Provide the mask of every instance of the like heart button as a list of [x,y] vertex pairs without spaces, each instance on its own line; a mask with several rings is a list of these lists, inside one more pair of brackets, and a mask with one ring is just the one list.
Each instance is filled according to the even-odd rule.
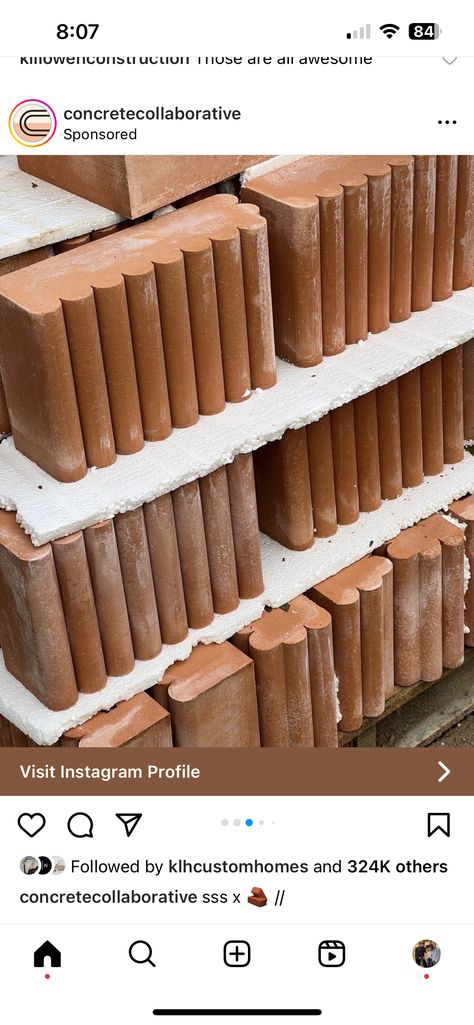
[[25,813],[20,815],[17,821],[19,828],[31,838],[32,838],[42,831],[46,824],[46,820],[43,814],[39,813],[33,814]]

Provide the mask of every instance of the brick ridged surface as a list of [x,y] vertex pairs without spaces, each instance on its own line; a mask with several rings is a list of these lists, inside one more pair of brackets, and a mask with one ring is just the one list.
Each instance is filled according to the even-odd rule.
[[[223,747],[337,747],[338,727],[345,732],[357,731],[365,718],[379,718],[398,685],[406,688],[420,681],[437,681],[445,669],[461,665],[464,655],[464,625],[465,551],[472,564],[473,497],[453,504],[451,512],[468,528],[465,542],[463,528],[437,514],[402,532],[379,553],[366,557],[318,584],[282,608],[270,610],[233,636],[232,643],[198,645],[188,658],[171,666],[149,692],[122,702],[109,712],[99,712],[82,725],[65,732],[58,742],[59,746],[98,747],[134,746]],[[0,746],[20,746],[32,742],[17,728],[0,717]],[[472,623],[471,595],[467,595],[466,624]]]
[[470,575],[465,596],[465,624],[467,631],[465,638],[465,644],[470,647],[474,647],[474,496],[470,495],[464,499],[451,504],[450,511],[465,527],[465,552],[468,562]]
[[108,676],[124,676],[132,671],[136,660],[151,660],[160,653],[163,644],[175,644],[184,639],[189,631],[211,623],[215,615],[237,608],[242,598],[254,598],[264,590],[256,504],[251,455],[241,455],[229,466],[153,502],[40,547],[34,547],[15,520],[14,512],[0,511],[0,641],[7,669],[51,710],[66,709],[75,703],[79,692],[94,692],[104,687]]
[[217,196],[57,256],[52,261],[5,276],[0,283],[0,369],[16,447],[58,480],[69,482],[85,476],[87,466],[106,467],[118,456],[138,452],[146,442],[166,438],[174,427],[185,427],[197,422],[200,413],[208,415],[223,410],[225,402],[242,402],[254,388],[269,388],[276,382],[266,224],[253,206],[238,205],[233,196]]
[[391,322],[405,321],[412,312],[427,309],[434,300],[447,299],[454,291],[471,286],[474,249],[474,160],[473,156],[367,157],[306,157],[251,180],[241,193],[244,200],[257,203],[268,222],[277,354],[299,366],[313,366],[325,356],[341,352],[344,346],[385,330]]
[[270,443],[254,453],[260,527],[263,531],[286,547],[297,551],[311,548],[315,536],[328,537],[335,533],[338,525],[356,523],[361,512],[370,512],[380,507],[384,499],[392,500],[400,496],[404,488],[419,486],[426,477],[440,474],[445,466],[461,462],[464,457],[463,382],[463,352],[458,348],[335,410],[307,428],[287,431],[280,441]]
[[198,645],[187,660],[176,663],[166,671],[160,683],[153,687],[150,693],[170,712],[175,746],[184,747],[254,747],[260,745],[254,667],[251,659],[228,643],[221,644]]
[[397,685],[408,686],[420,680],[431,681],[440,678],[443,668],[452,669],[462,664],[464,655],[464,531],[442,517],[435,515],[404,531],[386,546],[386,556],[393,564],[395,681]]

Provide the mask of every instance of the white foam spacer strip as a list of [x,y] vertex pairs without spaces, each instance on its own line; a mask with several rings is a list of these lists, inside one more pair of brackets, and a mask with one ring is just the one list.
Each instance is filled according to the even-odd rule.
[[450,502],[474,490],[474,457],[466,454],[464,461],[444,469],[438,476],[428,478],[417,488],[406,489],[400,497],[392,501],[384,501],[379,509],[369,513],[362,513],[356,524],[340,526],[333,537],[317,539],[312,549],[304,552],[289,551],[262,534],[262,550],[265,585],[265,591],[259,598],[242,601],[236,610],[224,616],[217,616],[210,625],[200,630],[192,630],[184,641],[174,646],[165,646],[158,657],[146,662],[137,662],[132,672],[123,677],[109,678],[106,687],[96,694],[81,694],[76,705],[66,711],[54,712],[47,709],[6,670],[1,655],[0,660],[0,712],[37,743],[50,746],[67,730],[87,720],[95,713],[143,691],[160,680],[166,668],[174,662],[186,658],[196,643],[221,642],[262,614],[265,605],[279,606],[301,594],[312,585],[359,559],[419,520],[448,507]]
[[0,161],[0,259],[26,252],[118,223],[122,219],[119,215],[96,204],[68,192],[20,170],[15,157],[1,156]]
[[273,388],[253,393],[247,401],[227,405],[223,412],[211,417],[201,417],[196,425],[182,430],[175,429],[169,438],[155,443],[146,443],[142,451],[134,455],[119,456],[114,466],[89,471],[82,480],[69,484],[60,484],[15,450],[12,439],[5,439],[0,446],[0,507],[17,510],[17,518],[36,546],[136,507],[230,462],[238,453],[254,451],[266,442],[280,438],[287,428],[298,428],[317,420],[327,412],[405,373],[438,355],[474,337],[474,288],[469,288],[421,313],[413,314],[409,320],[355,345],[348,346],[342,354],[326,358],[315,368],[303,369],[278,360],[278,382]]

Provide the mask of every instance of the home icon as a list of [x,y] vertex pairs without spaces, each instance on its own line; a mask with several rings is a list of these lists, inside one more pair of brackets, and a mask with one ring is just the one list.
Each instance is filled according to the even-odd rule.
[[61,953],[51,942],[47,940],[34,952],[34,967],[42,968],[46,966],[45,962],[48,958],[50,961],[50,967],[55,968],[61,967]]

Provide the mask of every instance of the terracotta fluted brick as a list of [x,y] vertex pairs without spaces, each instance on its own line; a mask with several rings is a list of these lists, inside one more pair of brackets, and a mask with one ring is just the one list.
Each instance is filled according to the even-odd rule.
[[381,504],[381,490],[380,467],[377,415],[377,394],[375,390],[354,400],[354,414],[359,500],[359,506],[362,513],[377,509]]
[[411,312],[412,290],[413,229],[414,211],[414,163],[392,165],[391,194],[391,246],[390,269],[390,321],[395,323],[409,319]]
[[116,450],[97,314],[93,291],[82,299],[75,302],[69,301],[65,293],[62,298],[62,306],[81,424],[82,435],[87,465],[101,467],[110,465],[116,460]]
[[261,741],[263,747],[308,747],[313,745],[311,694],[306,630],[299,620],[281,610],[276,609],[264,614],[262,619],[253,624],[253,630],[249,639],[249,653],[255,664],[255,672]]
[[423,467],[423,442],[420,369],[416,368],[398,379],[402,473],[402,479],[403,487],[414,487],[423,483],[424,476]]
[[465,289],[473,284],[474,240],[474,156],[470,155],[458,155],[457,180],[456,218],[454,250],[453,283],[454,290]]
[[368,329],[370,333],[378,333],[387,329],[389,325],[390,315],[391,249],[391,168],[387,168],[385,172],[368,176]]
[[254,469],[252,454],[240,454],[231,463],[226,466],[238,583],[240,598],[255,597],[262,593],[264,586]]
[[334,663],[332,624],[330,614],[324,609],[305,596],[301,596],[289,602],[289,613],[297,616],[305,627],[307,635],[308,654],[312,709],[314,747],[338,747],[338,733],[337,729],[338,709]]
[[466,498],[452,503],[450,507],[450,512],[465,525],[465,554],[469,563],[470,577],[465,595],[465,607],[464,611],[465,625],[468,631],[465,635],[465,644],[470,647],[474,647],[474,496],[470,495]]
[[109,520],[84,528],[84,537],[101,638],[107,672],[111,676],[122,676],[131,671],[135,660],[119,557],[113,522]]
[[245,294],[247,331],[251,382],[252,389],[272,387],[276,382],[276,369],[270,270],[268,255],[268,235],[266,222],[262,219],[253,226],[248,226],[245,231],[240,230],[240,238]]
[[53,249],[49,246],[44,246],[39,248],[0,259],[0,277],[20,269],[34,265],[50,258],[53,254]]
[[173,507],[188,623],[191,628],[197,629],[209,624],[212,620],[214,615],[212,591],[200,492],[198,480],[177,488],[172,494]]
[[369,223],[368,182],[363,175],[344,189],[344,236],[345,258],[345,305],[346,339],[347,343],[354,343],[366,338],[368,333],[368,239]]
[[98,282],[94,284],[94,295],[97,313],[116,449],[118,454],[131,454],[143,448],[144,438],[135,367],[125,284],[123,276],[118,279],[116,271],[105,272],[98,276]]
[[200,479],[199,483],[206,539],[207,553],[211,583],[214,612],[218,614],[225,614],[236,608],[239,603],[239,594],[228,486],[226,467],[222,467]]
[[211,415],[222,411],[225,406],[224,374],[222,364],[221,344],[214,264],[213,245],[208,239],[200,238],[187,242],[184,256],[195,371],[199,412],[204,415]]
[[376,555],[363,559],[332,577],[314,586],[308,593],[309,597],[323,606],[331,614],[334,640],[334,656],[335,670],[339,680],[339,699],[342,717],[340,725],[342,730],[351,732],[361,728],[363,716],[376,717],[384,712],[386,698],[393,693],[394,679],[393,656],[393,609],[392,568],[388,559]]
[[160,628],[143,509],[137,509],[118,515],[114,518],[114,526],[126,602],[135,658],[141,660],[149,659],[158,655],[162,646]]
[[337,716],[336,687],[332,654],[331,620],[329,614],[304,596],[289,603],[286,609],[275,609],[265,612],[262,617],[234,636],[233,643],[254,659],[261,741],[264,747],[294,747],[337,746]]
[[308,426],[306,430],[313,510],[314,528],[317,536],[324,537],[333,535],[337,529],[337,517],[333,462],[330,415],[328,413],[318,421]]
[[172,428],[170,406],[159,309],[156,278],[153,268],[142,269],[138,266],[135,272],[130,267],[124,277],[136,376],[144,437],[145,441],[157,441],[169,436]]
[[[244,401],[252,387],[270,388],[276,380],[266,225],[255,207],[238,203],[233,195],[220,195],[131,227],[54,258],[47,275],[42,264],[6,276],[0,284],[0,368],[16,447],[61,481],[83,477],[87,465],[108,465],[119,454],[137,452],[146,440],[157,441],[169,434],[171,426],[186,427],[196,422],[200,413],[218,412],[223,403],[222,383],[225,379],[225,397],[231,401]],[[213,251],[208,267],[192,267],[194,257]]]
[[96,692],[105,686],[107,677],[97,616],[84,541],[83,532],[79,531],[61,539],[52,542],[54,560],[78,689],[85,692]]
[[464,434],[465,440],[474,441],[474,338],[463,345],[463,406]]
[[436,156],[416,156],[414,164],[414,203],[413,226],[412,311],[419,311],[427,309],[431,306],[433,293],[433,267],[436,191]]
[[356,522],[359,516],[359,496],[357,478],[357,460],[353,403],[350,402],[330,412],[330,416],[337,518],[339,524],[348,524]]
[[0,436],[5,436],[11,433],[11,426],[8,411],[6,404],[5,396],[2,381],[0,376]]
[[453,292],[453,276],[456,211],[457,177],[457,156],[444,156],[437,156],[436,183],[435,224],[433,270],[433,301],[448,299]]
[[184,639],[188,632],[188,626],[182,576],[171,495],[167,494],[144,505],[144,512],[149,551],[153,575],[162,639],[164,644],[174,644]]
[[345,260],[344,237],[344,191],[341,187],[339,192],[325,196],[322,188],[319,200],[321,303],[322,337],[323,352],[328,356],[344,350],[346,337],[345,320]]
[[225,642],[220,644],[198,645],[186,660],[176,663],[166,670],[161,682],[151,689],[151,693],[162,705],[170,710],[174,744],[179,747],[259,747],[260,743],[254,669],[251,659],[231,644]]
[[240,235],[237,229],[229,228],[213,234],[213,254],[215,267],[223,368],[226,400],[230,402],[239,402],[249,394],[251,389],[250,363],[248,345],[245,300]]
[[60,740],[60,747],[95,748],[168,748],[173,747],[169,712],[146,694],[140,694],[118,704],[108,712],[100,712],[81,725],[67,731]]
[[198,399],[194,367],[191,328],[187,295],[184,259],[182,253],[170,252],[167,260],[163,259],[155,268],[161,321],[165,362],[172,422],[174,426],[182,428],[196,423],[199,416]]
[[243,198],[257,203],[268,223],[272,274],[277,354],[302,367],[319,363],[323,354],[330,355],[341,351],[345,342],[355,342],[367,336],[368,330],[379,331],[388,326],[391,300],[391,266],[400,271],[392,306],[397,320],[409,315],[413,186],[413,157],[307,157],[251,180],[242,191]]
[[175,155],[146,156],[139,155],[87,156],[29,156],[17,158],[21,170],[117,212],[126,217],[134,219],[235,175],[266,158],[258,155],[224,155],[212,156],[190,155]]
[[68,252],[78,248],[88,243],[91,239],[90,233],[86,233],[75,237],[63,240],[55,244],[53,248],[54,252],[54,255],[58,255],[62,253]]
[[438,474],[443,471],[444,461],[442,373],[441,356],[435,358],[420,367],[422,414],[423,458],[424,475],[429,476]]
[[312,547],[314,536],[311,489],[306,434],[306,428],[296,430],[286,431],[280,440],[263,446],[254,453],[254,460],[260,529],[289,549],[302,550]]
[[378,432],[380,467],[381,493],[383,499],[394,499],[402,493],[403,485],[401,438],[398,381],[394,380],[376,390]]
[[45,705],[52,710],[64,709],[74,705],[77,699],[77,686],[51,544],[34,548],[30,539],[16,522],[14,513],[2,511],[0,513],[0,641],[7,669]]
[[442,381],[444,460],[444,464],[452,464],[463,460],[464,456],[463,385],[463,359],[462,346],[441,355]]
[[464,628],[464,545],[463,531],[450,523],[441,516],[435,515],[404,531],[387,545],[386,552],[393,565],[394,578],[394,616],[395,682],[406,687],[420,680],[434,680],[441,676],[443,666],[453,668],[463,662]]

